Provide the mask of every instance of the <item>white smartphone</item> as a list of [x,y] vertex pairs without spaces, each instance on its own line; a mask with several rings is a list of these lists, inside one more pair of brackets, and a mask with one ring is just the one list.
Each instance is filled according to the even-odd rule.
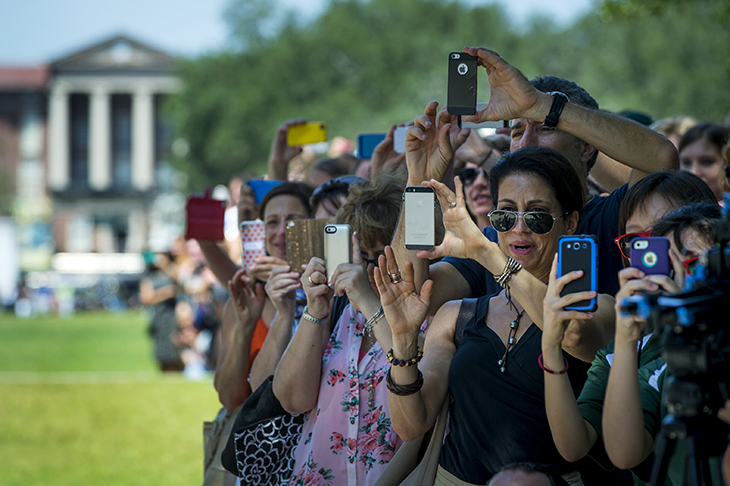
[[329,280],[340,263],[351,263],[352,249],[352,240],[351,236],[352,232],[350,225],[346,224],[327,224],[324,229],[324,244],[326,275]]
[[413,186],[408,186],[405,190],[405,245],[407,250],[433,250],[435,243],[435,230],[434,207],[435,196],[433,188],[429,187]]
[[400,126],[395,128],[394,135],[394,148],[395,152],[400,153],[405,153],[405,144],[406,136],[409,126]]

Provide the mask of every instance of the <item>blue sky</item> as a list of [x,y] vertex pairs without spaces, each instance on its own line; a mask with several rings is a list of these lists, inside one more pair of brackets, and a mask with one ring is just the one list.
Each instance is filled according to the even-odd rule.
[[[50,61],[118,33],[125,33],[171,53],[184,56],[201,54],[225,46],[228,31],[222,14],[229,0],[127,0],[123,2],[104,0],[0,0],[0,65],[32,65]],[[535,12],[550,16],[560,23],[568,23],[592,7],[593,0],[562,0],[556,3],[542,0],[461,0],[469,4],[501,3],[518,23],[523,21]],[[328,0],[279,0],[279,4],[300,10],[304,16],[316,15]]]

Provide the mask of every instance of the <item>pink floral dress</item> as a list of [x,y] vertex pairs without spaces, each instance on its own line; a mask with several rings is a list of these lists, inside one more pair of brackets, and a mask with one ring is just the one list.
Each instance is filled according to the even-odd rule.
[[306,415],[300,442],[295,452],[296,461],[290,485],[370,486],[375,483],[402,442],[392,428],[388,405],[388,391],[384,380],[390,365],[380,345],[377,341],[360,361],[359,356],[365,321],[365,317],[348,304],[333,331],[323,355],[321,381],[317,406]]

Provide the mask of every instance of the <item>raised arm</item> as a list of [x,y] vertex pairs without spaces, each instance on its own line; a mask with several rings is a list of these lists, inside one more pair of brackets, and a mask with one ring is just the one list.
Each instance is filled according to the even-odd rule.
[[[389,395],[389,409],[394,430],[405,441],[412,441],[429,429],[434,423],[448,391],[448,370],[456,350],[453,339],[456,317],[460,303],[451,303],[441,308],[430,324],[423,352],[423,359],[416,366],[391,366],[390,377],[396,385],[407,386],[416,382],[420,371],[423,375],[423,386],[413,394],[405,396],[395,394],[391,391]],[[403,268],[403,280],[394,282],[388,278],[387,273],[393,273],[395,262],[387,251],[385,257],[379,257],[379,268],[375,270],[375,277],[384,311],[392,332],[394,358],[401,360],[410,360],[417,355],[419,344],[419,328],[426,316],[432,289],[431,281],[424,282],[419,296],[415,291],[412,263],[407,262]]]
[[604,440],[609,458],[618,467],[628,469],[641,463],[653,450],[654,438],[644,426],[644,420],[638,373],[637,344],[645,322],[641,318],[621,314],[619,310],[623,299],[637,292],[656,292],[663,288],[670,290],[678,290],[677,286],[668,277],[654,276],[645,277],[640,270],[629,267],[618,273],[621,287],[616,296],[616,332],[613,363],[609,376],[604,405],[603,422]]
[[[598,438],[598,434],[592,425],[584,419],[580,411],[567,374],[553,374],[544,372],[546,411],[553,439],[560,454],[568,461],[577,461],[587,454]],[[565,369],[565,364],[562,349],[566,326],[571,319],[584,320],[592,317],[591,313],[564,310],[564,306],[595,297],[595,292],[572,293],[561,298],[560,294],[567,283],[580,277],[582,272],[572,272],[557,279],[557,254],[553,260],[549,282],[544,301],[543,333],[542,338],[542,361],[545,368],[552,371],[559,371]]]
[[286,181],[288,177],[288,166],[290,161],[302,152],[302,146],[290,147],[287,143],[287,136],[289,128],[294,125],[300,125],[307,122],[303,119],[292,119],[286,121],[278,127],[272,142],[268,160],[268,178],[271,180],[282,180]]
[[274,393],[284,409],[293,414],[304,413],[315,407],[318,399],[323,355],[330,332],[330,316],[332,293],[325,276],[325,263],[321,258],[313,257],[301,278],[302,285],[307,295],[307,313],[316,319],[323,319],[318,324],[302,318],[293,337],[276,368],[273,385]]
[[[613,159],[635,170],[630,179],[631,184],[645,175],[663,169],[678,169],[678,153],[672,143],[661,135],[627,118],[596,110],[589,109],[569,102],[565,106],[559,120],[557,128],[573,135]],[[523,74],[504,60],[494,51],[479,47],[468,47],[463,50],[479,58],[478,63],[485,67],[489,77],[490,93],[490,102],[485,108],[472,117],[465,117],[465,120],[480,122],[490,120],[510,120],[521,118],[542,122],[549,113],[553,97],[534,88]]]
[[265,287],[266,293],[276,309],[276,315],[269,325],[269,329],[262,347],[251,366],[249,381],[252,389],[255,390],[266,378],[274,373],[278,364],[292,337],[292,329],[296,304],[295,290],[301,287],[299,272],[291,272],[288,266],[278,267],[273,270]]
[[252,337],[263,308],[265,297],[263,285],[258,282],[252,290],[250,279],[244,274],[243,270],[239,270],[228,284],[231,297],[224,309],[221,330],[221,342],[214,380],[214,386],[218,393],[220,402],[226,409],[233,410],[250,395],[251,391],[248,381],[250,362],[250,346]]

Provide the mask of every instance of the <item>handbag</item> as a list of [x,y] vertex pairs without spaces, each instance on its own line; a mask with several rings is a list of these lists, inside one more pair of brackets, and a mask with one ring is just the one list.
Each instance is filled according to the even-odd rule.
[[[453,400],[450,394],[447,394],[433,427],[415,440],[403,444],[393,457],[374,486],[412,486],[433,485],[438,467],[440,452],[443,444],[450,406]],[[474,315],[476,309],[477,299],[464,299],[460,306],[455,328],[454,342],[457,348],[462,343],[465,325]]]
[[262,383],[244,403],[236,418],[221,457],[222,464],[227,470],[241,478],[241,485],[271,486],[288,484],[294,465],[294,452],[301,436],[304,419],[304,414],[292,415],[285,411],[273,392],[273,374]]
[[241,407],[240,406],[233,410],[229,410],[222,407],[213,422],[204,422],[203,436],[204,442],[204,473],[203,486],[234,486],[236,482],[236,477],[226,470],[221,463],[221,454],[226,444],[236,417]]

